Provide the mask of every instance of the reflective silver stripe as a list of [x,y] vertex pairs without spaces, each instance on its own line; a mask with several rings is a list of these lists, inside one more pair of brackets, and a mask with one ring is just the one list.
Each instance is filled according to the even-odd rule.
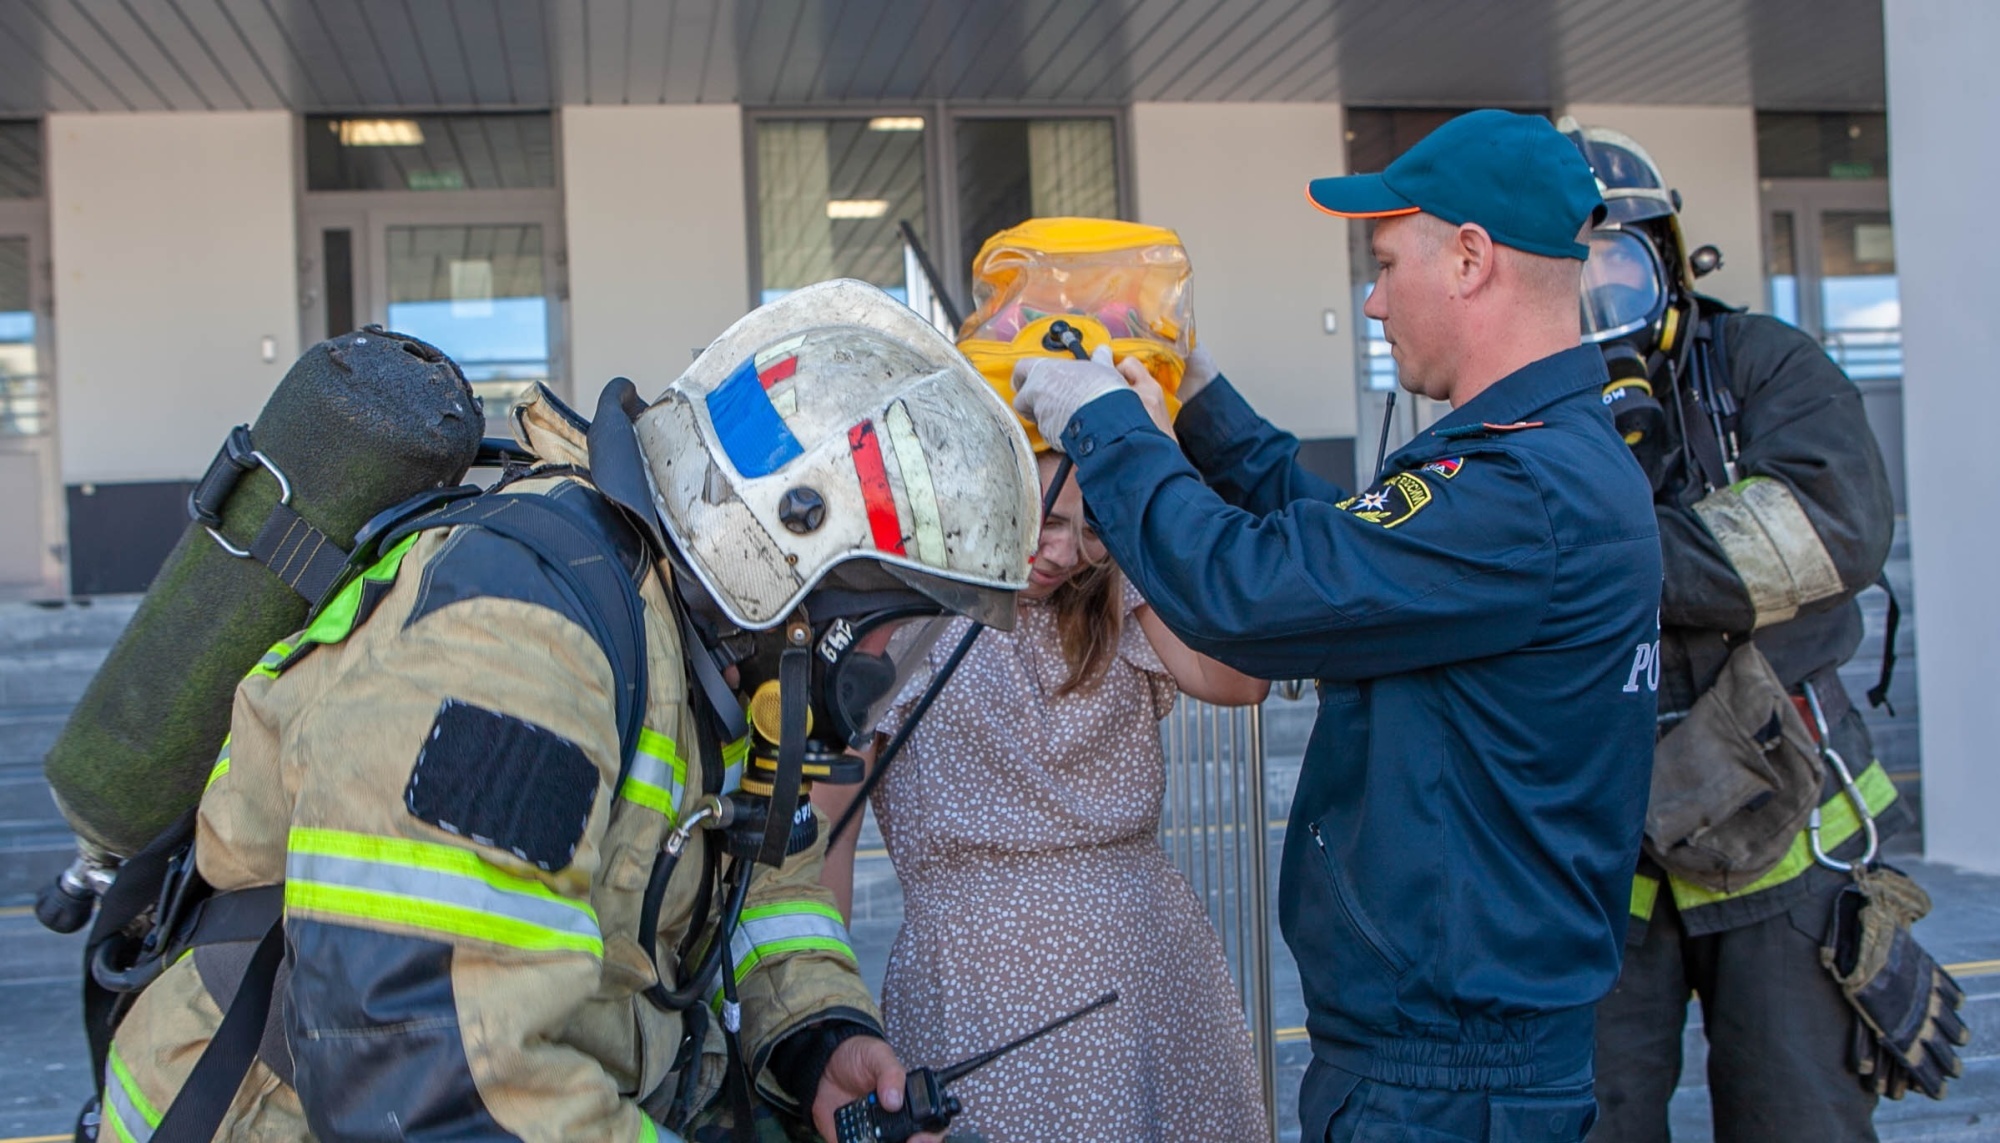
[[[640,748],[635,753],[619,792],[623,799],[661,813],[671,823],[678,823],[677,808],[684,792],[683,782],[676,775],[671,761],[646,747],[658,746],[672,752],[671,742],[649,732],[642,732]],[[657,743],[648,740],[657,739]]]
[[1775,479],[1757,475],[1710,494],[1693,506],[1693,511],[1716,540],[1752,601],[1756,629],[1791,620],[1802,606],[1840,594],[1844,590],[1838,572],[1824,544],[1789,487]]
[[105,1110],[105,1125],[111,1127],[116,1140],[126,1143],[150,1143],[158,1117],[142,1114],[139,1104],[144,1096],[129,1090],[127,1076],[123,1072],[122,1062],[117,1059],[115,1045],[106,1066],[104,1088]]
[[[797,951],[823,951],[840,953],[854,959],[849,932],[830,907],[808,902],[800,902],[756,907],[745,911],[745,918],[731,935],[730,955],[736,981],[740,982],[767,957]],[[719,980],[710,993],[711,1004],[721,998]]]
[[[479,877],[450,871],[292,850],[287,859],[287,886],[329,885],[453,906],[477,913],[504,918],[601,945],[601,932],[587,906],[500,888]],[[398,920],[394,915],[376,915],[376,919]]]

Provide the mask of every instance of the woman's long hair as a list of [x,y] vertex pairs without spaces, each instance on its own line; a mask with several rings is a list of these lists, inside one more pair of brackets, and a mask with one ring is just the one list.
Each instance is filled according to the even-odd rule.
[[1108,557],[1084,569],[1056,589],[1050,598],[1055,611],[1060,644],[1070,672],[1055,693],[1058,697],[1093,687],[1107,668],[1117,648],[1122,629],[1123,611],[1120,578],[1114,563]]

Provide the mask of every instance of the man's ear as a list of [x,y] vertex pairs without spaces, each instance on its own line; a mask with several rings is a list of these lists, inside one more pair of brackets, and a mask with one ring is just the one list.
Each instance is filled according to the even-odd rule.
[[1496,246],[1489,233],[1479,224],[1467,222],[1457,228],[1453,250],[1457,261],[1459,292],[1461,296],[1470,296],[1485,286],[1493,277],[1497,255]]

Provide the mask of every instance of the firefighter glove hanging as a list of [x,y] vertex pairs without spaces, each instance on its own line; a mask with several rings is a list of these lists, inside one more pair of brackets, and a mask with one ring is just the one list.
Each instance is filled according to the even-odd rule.
[[1910,927],[1930,910],[1928,894],[1903,874],[1884,865],[1870,871],[1856,866],[1854,883],[1838,896],[1821,956],[1856,1012],[1853,1064],[1865,1088],[1898,1100],[1912,1087],[1935,1100],[1944,1097],[1947,1081],[1963,1073],[1957,1049],[1969,1042],[1971,1032],[1958,1014],[1965,995],[1949,974],[1915,941]]

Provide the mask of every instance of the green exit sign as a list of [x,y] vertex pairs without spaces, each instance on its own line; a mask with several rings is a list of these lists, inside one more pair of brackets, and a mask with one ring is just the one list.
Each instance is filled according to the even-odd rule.
[[406,184],[408,189],[421,191],[440,190],[464,190],[464,177],[462,172],[454,170],[434,171],[413,170],[407,173]]
[[1829,177],[1837,179],[1863,179],[1875,177],[1875,170],[1873,164],[1867,161],[1836,161],[1829,165]]

